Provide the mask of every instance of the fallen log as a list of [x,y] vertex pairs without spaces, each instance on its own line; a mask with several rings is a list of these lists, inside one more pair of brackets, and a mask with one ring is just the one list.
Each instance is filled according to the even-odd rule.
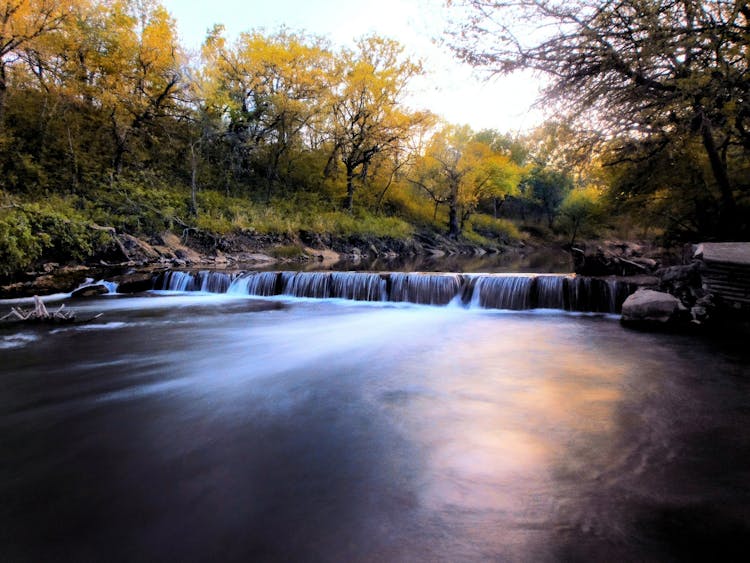
[[12,307],[10,312],[0,318],[0,322],[7,324],[30,323],[47,323],[54,324],[83,323],[92,321],[101,317],[103,313],[99,313],[93,317],[83,320],[77,319],[75,311],[65,310],[65,304],[63,304],[57,309],[52,311],[48,310],[45,304],[38,296],[34,296],[34,308],[25,310],[19,307]]

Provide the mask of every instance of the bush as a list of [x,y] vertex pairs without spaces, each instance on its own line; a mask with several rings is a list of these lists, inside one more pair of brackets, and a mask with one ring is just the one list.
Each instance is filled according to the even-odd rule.
[[24,211],[13,209],[3,211],[0,215],[0,275],[7,276],[26,268],[35,260],[40,257],[44,248],[49,242],[49,237],[44,233],[34,233],[31,222]]
[[90,257],[100,248],[109,242],[109,233],[95,228],[90,221],[76,209],[69,200],[62,198],[50,198],[43,202],[17,204],[3,210],[0,216],[0,274],[6,276],[30,267],[37,260],[43,257],[57,261],[81,261]]
[[497,218],[483,214],[475,214],[470,220],[471,229],[476,233],[486,237],[499,239],[506,243],[515,240],[519,240],[525,237],[513,222],[507,219]]

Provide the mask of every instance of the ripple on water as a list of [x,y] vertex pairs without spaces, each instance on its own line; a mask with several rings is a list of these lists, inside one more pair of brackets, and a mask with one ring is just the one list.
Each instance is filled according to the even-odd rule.
[[15,333],[17,334],[8,335],[0,337],[0,349],[10,349],[23,347],[39,339],[39,336],[31,333]]
[[120,329],[135,323],[119,322],[107,322],[109,323],[88,324],[57,329],[50,331],[50,334],[54,334],[71,331],[88,331],[111,330]]

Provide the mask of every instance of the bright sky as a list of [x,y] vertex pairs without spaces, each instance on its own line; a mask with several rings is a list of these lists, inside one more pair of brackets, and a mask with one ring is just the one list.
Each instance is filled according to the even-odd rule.
[[210,27],[216,23],[224,24],[228,37],[233,38],[243,31],[260,28],[273,32],[283,25],[293,30],[302,30],[329,38],[336,45],[351,45],[354,39],[366,34],[375,33],[395,39],[404,45],[407,53],[423,60],[428,75],[412,84],[412,96],[406,101],[413,109],[429,109],[455,124],[468,124],[475,129],[492,128],[511,133],[532,128],[543,120],[541,113],[529,108],[537,96],[538,82],[527,76],[509,76],[486,82],[474,75],[472,69],[459,63],[446,50],[435,45],[432,39],[440,36],[444,26],[445,11],[440,0],[294,0],[161,0],[163,4],[176,19],[182,42],[187,48],[197,50]]

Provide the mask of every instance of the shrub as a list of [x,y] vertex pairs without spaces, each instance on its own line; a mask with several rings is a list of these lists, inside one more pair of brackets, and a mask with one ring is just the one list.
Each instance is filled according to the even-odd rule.
[[473,231],[486,237],[499,239],[505,242],[509,242],[513,240],[520,240],[524,237],[515,224],[508,219],[498,218],[483,214],[475,214],[470,220],[470,225]]

